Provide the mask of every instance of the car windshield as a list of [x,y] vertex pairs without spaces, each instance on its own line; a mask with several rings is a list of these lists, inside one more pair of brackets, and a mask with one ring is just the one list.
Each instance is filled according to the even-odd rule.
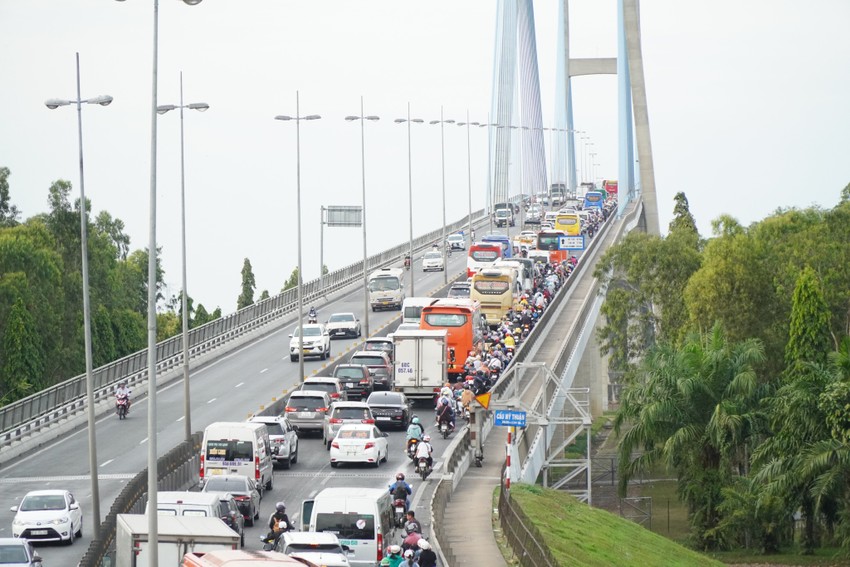
[[467,315],[463,314],[447,313],[429,313],[423,316],[427,324],[436,327],[461,327],[467,323]]
[[304,382],[301,386],[301,390],[308,390],[321,391],[329,393],[335,393],[337,389],[336,388],[335,384],[331,383]]
[[364,346],[364,350],[376,351],[391,352],[393,349],[392,343],[388,343],[375,341],[376,342],[366,342]]
[[249,491],[245,479],[223,476],[214,476],[209,478],[204,486],[204,490],[210,492],[240,492],[244,493]]
[[333,323],[334,322],[351,322],[355,321],[355,317],[351,314],[332,314],[327,322]]
[[337,367],[335,373],[335,377],[342,379],[359,379],[364,377],[365,373],[363,368],[359,367]]
[[242,461],[253,461],[253,443],[249,441],[225,440],[208,440],[206,460],[218,462],[221,461],[229,462]]
[[438,252],[430,252],[426,254],[425,254],[424,258],[427,259],[440,259],[442,255]]
[[[310,327],[304,326],[304,337],[313,336],[321,336],[321,329],[318,327]],[[299,337],[299,330],[297,326],[293,333],[293,337]]]
[[20,511],[57,510],[63,510],[66,508],[65,497],[61,495],[39,495],[27,496],[22,502],[19,508]]
[[0,564],[28,564],[29,560],[22,544],[16,544],[12,545],[0,545]]
[[470,296],[470,286],[458,286],[456,287],[451,287],[448,293],[448,297],[453,298],[462,298]]
[[354,359],[360,364],[371,366],[382,366],[386,364],[383,358],[375,356],[358,356]]
[[367,401],[367,404],[372,405],[403,405],[403,399],[401,394],[389,393],[380,393],[376,395],[370,395]]
[[318,513],[316,516],[316,531],[320,531],[333,533],[340,539],[371,540],[375,538],[375,519],[374,515],[359,514],[353,513],[334,512],[332,513]]
[[338,407],[334,409],[333,417],[339,419],[353,419],[355,420],[370,419],[369,410],[368,408],[351,407]]
[[323,398],[317,396],[313,397],[307,396],[292,396],[287,405],[299,411],[311,411],[316,410],[325,406]]
[[373,279],[369,282],[368,287],[370,291],[392,291],[400,289],[400,283],[398,278],[394,277],[381,277]]
[[463,237],[459,235],[452,235],[448,237],[448,240],[453,241],[462,241],[463,239]]
[[284,435],[283,427],[277,422],[264,423],[267,428],[269,435]]

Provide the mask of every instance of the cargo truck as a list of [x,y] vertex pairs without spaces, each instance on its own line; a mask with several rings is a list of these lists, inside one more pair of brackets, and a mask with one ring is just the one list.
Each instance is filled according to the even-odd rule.
[[404,393],[409,399],[432,399],[447,380],[446,372],[447,330],[407,330],[394,332],[393,337],[395,356],[395,390]]
[[153,554],[157,554],[160,567],[179,567],[186,553],[238,549],[240,544],[240,536],[217,517],[183,516],[158,515],[158,550],[151,550],[148,541],[148,515],[118,514],[116,522],[116,554],[114,566],[119,567],[147,567]]

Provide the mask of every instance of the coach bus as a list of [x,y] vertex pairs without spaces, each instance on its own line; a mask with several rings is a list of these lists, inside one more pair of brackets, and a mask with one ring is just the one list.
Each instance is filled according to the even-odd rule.
[[470,246],[468,253],[467,268],[467,277],[471,277],[480,270],[490,266],[497,260],[502,258],[502,248],[499,243],[491,242],[476,242]]
[[537,250],[542,251],[549,251],[549,262],[560,262],[566,260],[568,256],[568,251],[564,250],[559,250],[559,238],[566,235],[561,231],[541,231],[538,235]]
[[517,289],[515,282],[515,270],[507,267],[501,268],[489,268],[482,271],[473,276],[470,291],[470,298],[479,302],[487,324],[492,327],[498,326],[504,316],[512,308]]
[[463,379],[464,365],[470,351],[481,348],[483,344],[483,331],[488,327],[481,311],[481,306],[479,302],[470,298],[453,298],[451,299],[439,299],[432,304],[423,308],[421,317],[420,328],[435,330],[445,329],[447,333],[447,371],[450,381],[454,382]]

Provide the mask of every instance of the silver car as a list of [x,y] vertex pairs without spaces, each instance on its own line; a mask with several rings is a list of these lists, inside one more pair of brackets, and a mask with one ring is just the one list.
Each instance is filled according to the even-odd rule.
[[375,424],[375,419],[369,406],[364,402],[338,402],[333,405],[330,412],[326,417],[324,422],[323,437],[323,441],[329,451],[331,443],[342,425],[347,424]]
[[334,313],[329,318],[326,324],[326,328],[331,338],[338,336],[345,337],[343,336],[361,337],[361,325],[359,319],[352,313]]
[[229,493],[234,497],[237,507],[242,514],[245,522],[249,526],[253,526],[255,521],[259,518],[261,496],[254,479],[241,475],[214,475],[205,481],[202,492]]
[[267,428],[271,445],[272,455],[275,464],[281,463],[287,469],[297,462],[298,456],[298,445],[297,428],[291,425],[288,419],[284,417],[272,415],[273,416],[253,416],[247,421],[265,424]]
[[42,567],[42,559],[27,540],[18,538],[0,538],[0,565],[11,567]]
[[298,428],[299,432],[322,432],[324,428],[324,421],[332,402],[326,392],[315,390],[299,390],[292,392],[285,408],[286,416],[290,423]]

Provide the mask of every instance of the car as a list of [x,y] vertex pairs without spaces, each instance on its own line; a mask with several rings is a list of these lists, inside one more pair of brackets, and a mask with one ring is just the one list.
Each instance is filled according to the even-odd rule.
[[42,559],[35,550],[30,542],[25,539],[11,538],[0,538],[0,565],[11,567],[42,567]]
[[259,518],[261,495],[254,479],[241,475],[213,475],[205,480],[201,492],[223,492],[232,494],[247,526],[253,526],[255,521]]
[[446,241],[449,246],[452,250],[458,249],[461,250],[465,250],[466,246],[465,237],[461,234],[453,234],[448,236]]
[[[303,324],[304,333],[303,342],[303,357],[316,356],[320,359],[329,359],[331,354],[330,336],[324,325],[320,324]],[[299,360],[299,330],[297,325],[290,336],[290,359],[293,363]]]
[[288,469],[297,462],[298,456],[298,446],[297,427],[293,426],[286,417],[273,415],[268,416],[253,416],[247,421],[265,424],[267,428],[271,445],[273,464],[281,464]]
[[240,546],[244,548],[244,534],[245,520],[243,515],[239,509],[235,497],[229,493],[220,493],[219,506],[219,517],[224,523],[240,536]]
[[418,323],[402,323],[394,330],[398,331],[415,330],[419,330],[420,328],[420,324]]
[[348,361],[352,364],[362,364],[368,367],[373,377],[375,389],[391,390],[393,383],[393,365],[386,353],[374,350],[370,351],[363,351],[362,350],[354,353]]
[[361,337],[361,325],[356,316],[352,313],[333,313],[327,321],[326,326],[331,338],[338,336],[342,336]]
[[322,432],[326,415],[331,405],[331,400],[327,393],[319,390],[297,390],[291,393],[285,408],[285,414],[290,423],[298,428],[298,432]]
[[332,401],[343,401],[347,400],[347,393],[342,383],[338,378],[326,376],[313,376],[304,380],[300,386],[299,390],[314,390],[323,391],[327,393]]
[[376,422],[379,427],[392,426],[402,429],[406,429],[410,422],[411,416],[411,408],[410,403],[404,394],[399,392],[373,392],[366,401],[371,410]]
[[283,533],[276,541],[273,550],[293,557],[310,561],[315,564],[327,567],[349,567],[350,563],[347,556],[351,549],[346,545],[342,545],[335,534],[328,532],[305,532],[292,531]]
[[363,462],[371,464],[378,468],[381,462],[388,460],[388,440],[389,434],[382,432],[373,424],[346,424],[341,426],[330,443],[330,465],[335,468],[341,463],[352,463]]
[[423,271],[428,271],[432,270],[443,271],[445,267],[442,253],[438,251],[429,251],[423,255],[422,262],[422,267]]
[[334,368],[333,377],[339,380],[346,394],[346,400],[351,400],[354,398],[359,398],[364,399],[374,391],[374,383],[372,375],[367,366],[360,364],[339,364]]
[[394,347],[392,338],[388,337],[373,337],[365,340],[361,348],[364,351],[382,351],[387,355],[391,362],[393,362],[394,356]]
[[471,291],[471,284],[467,282],[457,282],[451,285],[447,293],[447,298],[469,298]]
[[79,504],[70,491],[58,489],[27,492],[18,506],[12,506],[11,511],[16,513],[12,523],[12,534],[14,538],[20,538],[32,541],[56,541],[65,542],[71,545],[77,537],[81,537],[83,530],[83,515]]
[[331,410],[326,417],[324,423],[323,441],[328,449],[338,430],[345,424],[375,425],[375,420],[370,408],[365,402],[338,402],[332,405]]
[[532,246],[536,244],[537,238],[537,232],[529,230],[524,230],[517,235],[514,240],[514,244],[517,248],[523,245]]

